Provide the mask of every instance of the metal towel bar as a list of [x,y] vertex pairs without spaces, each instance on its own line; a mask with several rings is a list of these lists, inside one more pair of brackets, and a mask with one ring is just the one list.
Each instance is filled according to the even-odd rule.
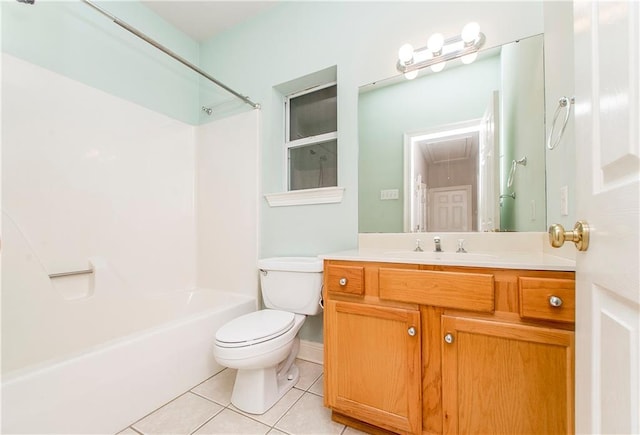
[[95,271],[92,269],[84,269],[86,270],[81,270],[65,272],[50,274],[48,275],[50,279],[53,279],[61,277],[77,275],[90,274],[91,274]]

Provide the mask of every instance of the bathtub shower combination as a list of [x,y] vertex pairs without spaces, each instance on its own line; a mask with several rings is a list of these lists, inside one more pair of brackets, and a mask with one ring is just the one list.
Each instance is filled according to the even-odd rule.
[[3,340],[2,433],[115,433],[135,420],[213,375],[223,368],[215,362],[212,351],[216,331],[226,322],[256,309],[255,298],[218,290],[198,289],[186,291],[132,292],[107,261],[97,257],[88,259],[90,274],[49,277],[22,233],[7,214],[3,212]]
[[[127,50],[125,32],[114,25],[112,31],[86,29],[86,23],[103,20],[94,10],[76,2],[36,3],[32,6],[13,2],[3,5],[3,48],[13,48],[2,53],[2,262],[2,433],[115,433],[221,370],[212,353],[216,331],[226,322],[257,309],[257,170],[257,131],[259,111],[251,110],[198,126],[182,122],[113,95],[45,67],[20,57],[20,47],[39,46],[35,39],[67,39],[49,32],[88,31],[82,37],[112,51]],[[95,76],[101,67],[81,60],[68,66]],[[113,17],[117,24],[134,34],[134,29]],[[163,65],[150,55],[146,65]],[[219,186],[243,186],[221,192]],[[130,50],[140,58],[140,46]],[[197,93],[196,77],[189,85]],[[229,162],[240,162],[230,170]]]

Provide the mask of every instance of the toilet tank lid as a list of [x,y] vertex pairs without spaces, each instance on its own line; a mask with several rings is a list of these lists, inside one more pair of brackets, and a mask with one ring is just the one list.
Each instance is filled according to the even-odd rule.
[[258,260],[258,268],[262,270],[306,272],[323,272],[323,260],[317,257],[275,257],[273,258],[267,258]]

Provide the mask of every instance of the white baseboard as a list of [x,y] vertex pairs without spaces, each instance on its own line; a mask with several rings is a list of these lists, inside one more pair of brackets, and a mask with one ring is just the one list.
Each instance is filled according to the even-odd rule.
[[323,364],[323,360],[324,350],[323,345],[324,344],[305,340],[300,340],[300,346],[297,358],[304,360],[312,362],[319,364]]

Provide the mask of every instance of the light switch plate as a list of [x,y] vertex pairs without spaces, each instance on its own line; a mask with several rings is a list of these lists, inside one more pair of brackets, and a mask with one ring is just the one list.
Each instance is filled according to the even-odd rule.
[[380,200],[395,200],[399,199],[399,193],[398,189],[386,189],[380,191]]

